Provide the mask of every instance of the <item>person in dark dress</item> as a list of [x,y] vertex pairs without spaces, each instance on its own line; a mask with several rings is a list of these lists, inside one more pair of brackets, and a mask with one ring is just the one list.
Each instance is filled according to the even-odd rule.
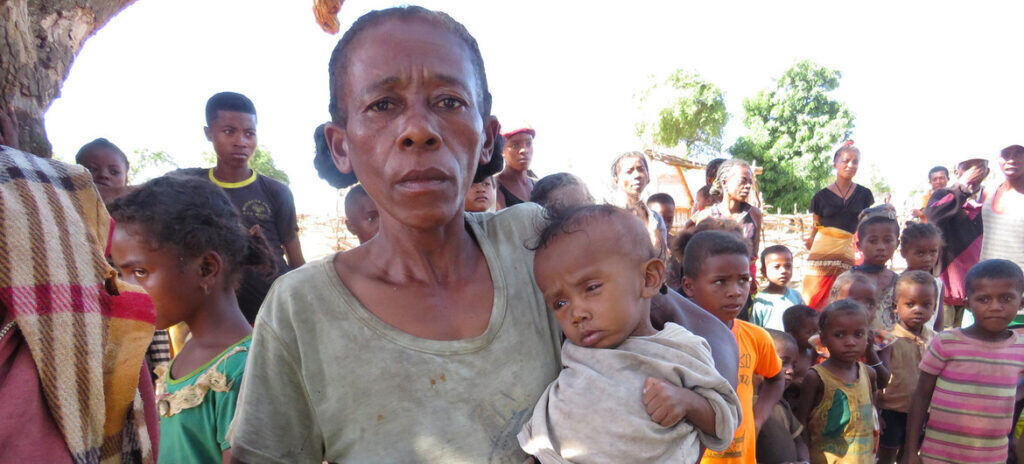
[[828,301],[828,294],[837,276],[852,267],[854,263],[854,237],[860,213],[874,203],[874,197],[870,189],[852,182],[859,166],[860,151],[848,140],[834,155],[833,164],[836,171],[836,180],[825,188],[817,192],[812,199],[811,206],[814,225],[806,244],[810,251],[803,281],[802,295],[806,304],[820,311]]
[[534,129],[528,126],[519,128],[503,133],[504,145],[502,153],[505,163],[504,169],[496,176],[497,184],[497,209],[501,209],[528,201],[535,184],[536,180],[529,168],[533,157],[533,141],[536,134]]

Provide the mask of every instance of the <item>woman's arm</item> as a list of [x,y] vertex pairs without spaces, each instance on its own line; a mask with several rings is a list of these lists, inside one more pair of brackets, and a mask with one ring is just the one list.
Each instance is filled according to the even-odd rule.
[[812,214],[812,226],[809,237],[806,239],[805,244],[807,249],[811,249],[817,232],[817,227],[820,222],[820,217],[816,214]]

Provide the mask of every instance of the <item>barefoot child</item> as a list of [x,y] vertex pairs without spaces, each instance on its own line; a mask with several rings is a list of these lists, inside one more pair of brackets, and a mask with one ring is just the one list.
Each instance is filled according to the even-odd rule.
[[171,175],[152,180],[111,204],[110,212],[117,225],[112,238],[111,255],[125,280],[142,286],[152,298],[157,311],[156,328],[163,329],[180,322],[187,323],[192,337],[169,364],[158,370],[156,391],[161,422],[159,457],[162,463],[228,462],[230,445],[224,436],[232,419],[250,342],[251,328],[239,309],[234,290],[245,266],[272,267],[270,252],[262,238],[247,233],[230,201],[219,188],[202,180]]
[[811,464],[835,464],[840,463],[875,464],[875,415],[873,402],[875,379],[875,371],[859,361],[868,346],[868,311],[860,303],[847,299],[831,303],[822,311],[819,321],[822,342],[831,354],[820,364],[812,367],[805,378],[796,414],[805,426],[805,438],[808,443]]
[[[747,299],[751,280],[749,265],[750,254],[748,246],[740,235],[722,231],[706,231],[695,234],[687,243],[684,251],[683,286],[694,302],[730,327],[737,341],[740,358],[737,391],[743,406],[742,421],[729,448],[721,452],[707,451],[701,463],[754,463],[756,458],[756,432],[767,419],[783,394],[785,383],[781,370],[781,361],[776,354],[771,338],[763,328],[737,319]],[[753,378],[756,374],[764,378],[758,398],[754,403]]]
[[[967,328],[945,331],[934,338],[920,364],[920,377],[910,405],[903,463],[931,462],[998,463],[1007,462],[1008,435],[1017,419],[1014,415],[1014,402],[1019,390],[1018,384],[1024,371],[1024,334],[1007,328],[1024,304],[1024,275],[1017,265],[1007,260],[994,259],[981,262],[970,269],[965,279],[965,288],[968,304],[974,315],[975,323]],[[923,443],[917,432],[925,429]]]
[[934,276],[933,277],[938,297],[934,302],[935,306],[931,317],[927,322],[928,326],[937,331],[942,331],[944,322],[942,317],[943,285],[942,280],[933,275],[944,246],[943,238],[940,229],[934,225],[926,223],[908,222],[905,226],[900,239],[900,253],[907,263],[907,271],[922,271]]
[[81,147],[75,157],[75,163],[83,166],[88,169],[104,202],[108,204],[114,200],[128,192],[128,177],[129,163],[125,154],[115,145],[105,138],[97,138]]
[[[773,409],[771,415],[760,429],[757,439],[756,457],[759,464],[784,464],[800,462],[807,462],[809,456],[806,444],[803,440],[803,426],[795,417],[789,403],[786,399],[780,399]],[[797,353],[797,341],[787,333],[772,329],[768,329],[776,349],[777,354],[782,362],[782,372],[784,376],[786,387],[789,388],[794,375],[794,364]]]
[[879,413],[883,427],[878,450],[880,464],[893,464],[898,458],[898,453],[903,446],[907,433],[907,417],[912,395],[917,384],[919,373],[918,367],[925,352],[935,333],[927,323],[935,309],[935,303],[939,299],[932,274],[918,270],[911,270],[901,274],[896,287],[896,310],[899,320],[893,331],[896,341],[879,352],[879,356],[892,373],[890,382],[878,395]]
[[803,304],[803,300],[799,292],[787,286],[792,276],[793,262],[793,254],[787,247],[780,245],[773,245],[764,249],[761,254],[761,271],[768,281],[768,286],[754,296],[750,322],[765,328],[780,330],[784,329],[782,318],[784,311],[791,306]]
[[787,397],[793,400],[799,395],[799,389],[807,372],[818,360],[818,354],[810,339],[818,334],[818,322],[819,312],[807,305],[794,305],[783,312],[783,324],[786,332],[796,340],[797,352],[794,362],[794,373]]
[[[545,391],[518,437],[521,447],[544,463],[633,462],[693,462],[700,457],[701,445],[720,450],[728,447],[738,421],[739,399],[727,381],[716,372],[707,343],[680,326],[669,322],[660,333],[652,327],[650,317],[651,298],[657,293],[663,280],[664,264],[659,260],[639,217],[607,204],[555,210],[539,236],[534,264],[536,279],[546,302],[566,335],[561,358],[565,367]],[[642,403],[636,395],[643,390]],[[606,250],[598,255],[594,249]]]

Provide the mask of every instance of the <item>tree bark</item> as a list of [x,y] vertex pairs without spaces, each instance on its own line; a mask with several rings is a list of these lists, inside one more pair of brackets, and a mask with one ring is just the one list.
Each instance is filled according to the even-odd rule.
[[0,108],[14,107],[17,119],[20,124],[21,150],[50,158],[52,149],[45,132],[43,116],[53,100],[57,98],[75,57],[86,39],[92,35],[116,14],[136,0],[0,0]]

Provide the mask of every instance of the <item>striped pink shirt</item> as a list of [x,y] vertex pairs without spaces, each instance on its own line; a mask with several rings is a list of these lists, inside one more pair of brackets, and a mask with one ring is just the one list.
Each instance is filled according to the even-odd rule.
[[1024,334],[1017,332],[1007,340],[992,342],[978,340],[968,337],[958,328],[936,335],[920,363],[921,371],[938,377],[933,395],[924,439],[920,453],[923,462],[952,463],[1003,463],[1007,460],[1008,436],[1011,429],[1017,383],[1024,371]]

